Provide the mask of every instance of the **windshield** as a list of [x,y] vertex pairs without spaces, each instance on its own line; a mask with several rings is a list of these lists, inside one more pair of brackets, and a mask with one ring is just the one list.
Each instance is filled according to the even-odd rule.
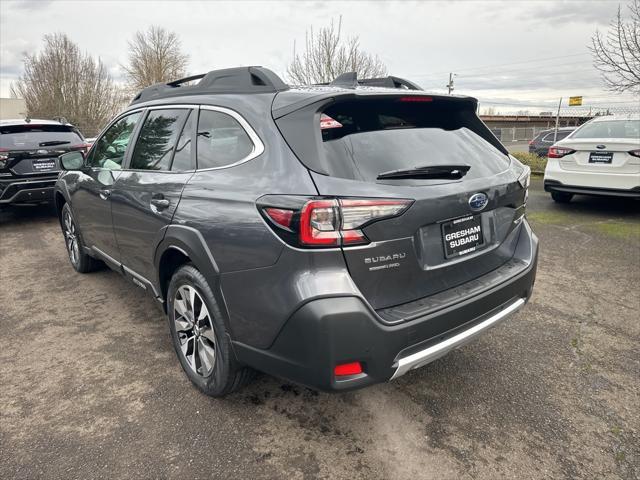
[[22,125],[0,126],[0,148],[11,150],[25,150],[43,148],[48,146],[67,145],[77,145],[83,143],[83,139],[79,133],[74,127],[65,125],[47,125],[28,124]]
[[572,139],[579,138],[611,138],[640,139],[640,120],[612,120],[608,121],[602,121],[587,123],[576,131],[571,137]]

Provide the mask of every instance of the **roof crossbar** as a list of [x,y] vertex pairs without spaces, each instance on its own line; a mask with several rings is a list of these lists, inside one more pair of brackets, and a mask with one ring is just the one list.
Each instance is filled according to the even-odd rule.
[[[286,90],[289,88],[277,74],[266,68],[259,66],[240,67],[210,71],[205,74],[194,75],[166,83],[159,83],[145,88],[134,97],[131,104],[139,103],[160,98],[195,94],[270,93]],[[182,85],[195,80],[201,80],[195,85]]]

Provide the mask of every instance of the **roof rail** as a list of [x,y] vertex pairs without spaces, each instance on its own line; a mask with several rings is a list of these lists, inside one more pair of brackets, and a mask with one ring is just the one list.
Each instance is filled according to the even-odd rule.
[[408,80],[393,76],[365,79],[357,79],[357,72],[349,72],[341,74],[329,83],[322,83],[317,85],[325,85],[336,86],[346,88],[354,88],[358,86],[367,86],[389,88],[415,90],[423,90],[420,86]]
[[387,76],[387,77],[364,79],[358,81],[359,85],[370,86],[377,86],[390,88],[414,90],[423,90],[420,86],[408,80],[393,76]]
[[[266,68],[259,66],[239,67],[211,71],[205,74],[194,75],[166,83],[160,83],[147,87],[137,94],[132,101],[131,105],[138,103],[167,97],[198,94],[254,93],[266,93],[286,90],[289,88],[276,73]],[[195,85],[182,85],[195,80],[201,80]]]

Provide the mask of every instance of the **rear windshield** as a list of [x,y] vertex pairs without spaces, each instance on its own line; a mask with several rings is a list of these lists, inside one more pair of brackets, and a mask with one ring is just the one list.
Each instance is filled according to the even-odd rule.
[[586,124],[575,132],[571,138],[611,138],[640,139],[640,120],[612,120],[610,121],[603,121],[593,122]]
[[77,145],[83,143],[83,138],[74,127],[63,125],[47,125],[28,124],[24,125],[0,126],[0,148],[12,150],[34,149],[60,145]]
[[327,162],[331,164],[331,175],[344,178],[375,181],[379,174],[395,170],[402,170],[425,166],[462,164],[471,166],[467,178],[485,177],[503,171],[509,164],[508,156],[486,139],[490,138],[497,143],[488,130],[480,121],[473,110],[462,109],[456,104],[435,105],[429,101],[402,101],[401,97],[387,101],[349,101],[332,105],[324,110],[320,120],[324,153]]

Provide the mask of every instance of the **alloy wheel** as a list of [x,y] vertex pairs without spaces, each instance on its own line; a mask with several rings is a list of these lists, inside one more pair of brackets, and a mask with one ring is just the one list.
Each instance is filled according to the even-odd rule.
[[77,265],[79,260],[80,255],[79,248],[78,239],[74,222],[69,211],[66,211],[63,218],[65,242],[66,244],[70,260],[73,265]]
[[173,303],[175,329],[182,354],[191,370],[203,377],[208,377],[214,369],[216,358],[217,341],[209,312],[200,294],[192,286],[184,285],[176,290]]

